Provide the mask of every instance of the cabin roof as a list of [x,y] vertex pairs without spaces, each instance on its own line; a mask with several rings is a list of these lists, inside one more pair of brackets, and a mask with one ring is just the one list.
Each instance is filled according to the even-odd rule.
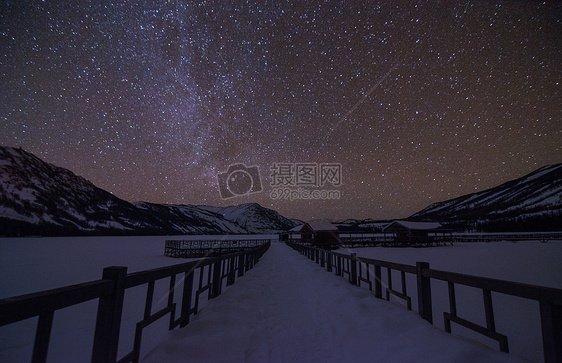
[[422,230],[427,231],[441,229],[442,225],[437,222],[420,222],[404,221],[396,220],[391,223],[384,228],[383,231],[387,231],[402,230],[406,229],[411,230]]
[[314,232],[319,231],[337,231],[338,229],[337,227],[327,220],[313,220],[297,226],[289,230],[289,232],[300,232],[307,229],[307,227]]
[[319,219],[321,220],[314,220],[307,222],[310,227],[315,231],[337,231],[338,229],[337,227],[327,220],[323,219]]
[[304,224],[302,224],[294,227],[289,230],[289,232],[300,232],[302,230],[306,223]]

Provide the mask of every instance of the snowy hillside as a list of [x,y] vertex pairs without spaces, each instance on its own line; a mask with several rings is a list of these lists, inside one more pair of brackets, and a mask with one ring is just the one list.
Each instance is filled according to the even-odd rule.
[[105,233],[109,232],[116,233],[135,231],[152,232],[158,230],[157,221],[139,210],[133,205],[114,196],[68,170],[46,163],[24,150],[0,146],[0,234],[9,235],[15,232],[24,231],[28,234],[66,234]]
[[517,224],[523,230],[531,228],[530,223],[536,228],[547,230],[555,229],[562,214],[562,163],[550,166],[546,166],[518,179],[507,182],[497,187],[480,192],[463,196],[450,200],[433,204],[409,218],[413,220],[434,220],[439,221],[494,226],[498,229],[502,227],[512,228]]
[[166,205],[140,202],[134,204],[139,208],[151,213],[154,217],[162,220],[162,223],[170,223],[174,229],[184,234],[200,234],[223,233],[248,233],[245,229],[241,227],[237,224],[224,218],[221,214],[202,209],[195,206],[187,205]]
[[166,205],[141,202],[134,204],[124,201],[97,187],[90,182],[66,169],[52,165],[21,149],[0,146],[0,236],[51,235],[94,235],[173,234],[205,234],[270,233],[292,228],[294,223],[275,212],[256,204],[245,204],[223,208],[201,207],[186,205]]
[[221,215],[227,220],[235,223],[244,228],[249,233],[268,233],[283,230],[288,230],[297,224],[293,221],[286,218],[274,211],[263,207],[256,203],[248,203],[237,206],[231,206],[222,208],[203,206],[198,207]]

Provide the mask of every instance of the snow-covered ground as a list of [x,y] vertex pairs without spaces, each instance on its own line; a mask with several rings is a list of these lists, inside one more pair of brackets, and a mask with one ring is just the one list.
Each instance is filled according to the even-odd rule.
[[[179,331],[168,332],[166,318],[146,329],[143,338],[143,356],[150,352],[147,361],[157,361],[158,357],[195,359],[195,355],[207,350],[216,355],[231,353],[231,360],[267,361],[314,360],[371,360],[375,357],[392,361],[419,361],[423,360],[460,361],[504,360],[514,358],[479,347],[470,342],[455,339],[422,321],[415,312],[407,312],[399,302],[389,303],[376,299],[370,291],[350,286],[345,280],[327,272],[283,245],[275,244],[258,265],[218,298],[204,303],[203,308],[188,327]],[[158,237],[0,238],[0,298],[99,279],[103,268],[112,265],[128,266],[129,273],[186,261],[163,256],[165,236]],[[431,248],[362,248],[355,251],[361,256],[407,263],[426,260],[435,268],[562,288],[562,275],[561,271],[562,243],[480,243]],[[90,359],[97,303],[93,301],[56,312],[48,360],[54,362],[82,362]],[[511,351],[540,362],[542,357],[538,324],[538,308],[526,301],[514,311],[505,304],[503,297],[494,295],[498,331],[509,335]],[[29,361],[37,319],[33,319],[0,328],[0,362]],[[120,358],[132,348],[134,323],[142,319],[146,286],[127,290],[119,354]],[[458,289],[459,312],[464,317],[480,316],[481,292],[461,303],[464,292]],[[531,335],[536,333],[539,344],[515,341],[503,322],[516,316],[520,329]],[[163,307],[159,296],[166,296],[167,280],[156,286],[154,309]],[[439,303],[434,304],[435,325],[442,327],[441,312],[446,309],[446,286],[442,286],[445,309],[439,310]],[[433,284],[434,297],[440,301],[439,284]],[[192,347],[193,351],[178,351],[181,345]],[[409,282],[409,291],[414,296],[415,284]],[[453,326],[454,334],[461,329]]]
[[[0,238],[0,298],[3,298],[100,279],[104,267],[113,266],[128,266],[128,273],[186,262],[189,259],[177,259],[164,256],[164,247],[166,239],[202,239],[202,236],[96,237],[4,238]],[[57,311],[54,318],[53,331],[49,348],[49,359],[53,362],[81,362],[90,360],[95,324],[97,301],[91,301],[72,307]],[[37,318],[33,318],[0,328],[0,362],[23,362],[30,361]],[[120,357],[132,350],[135,323],[142,319],[146,292],[146,285],[126,290],[119,353]],[[166,319],[162,319],[146,330],[142,348],[147,350],[158,342],[167,325]],[[169,279],[156,282],[154,310],[163,308]],[[277,235],[231,235],[204,236],[208,240],[259,238],[277,238]],[[206,297],[201,299],[201,306],[205,305]]]
[[[448,246],[425,248],[386,248],[382,247],[347,249],[337,251],[344,253],[356,252],[358,256],[413,265],[418,261],[430,262],[430,268],[442,270],[562,289],[562,241],[554,241],[543,243],[533,241],[526,242],[457,243],[453,246]],[[497,332],[508,336],[510,353],[534,361],[542,361],[543,353],[538,302],[494,293],[492,295]],[[485,326],[485,317],[482,290],[456,285],[457,307],[459,316]],[[447,283],[432,279],[432,294],[434,326],[444,329],[443,312],[449,310]],[[453,323],[452,333],[466,336],[498,349],[498,343]],[[417,310],[416,282],[414,276],[407,274],[407,287],[412,300],[412,308]],[[393,288],[400,290],[400,274],[393,272]],[[391,300],[403,304],[405,303],[392,295]],[[387,281],[386,270],[383,269],[383,282]]]
[[188,360],[198,362],[367,362],[378,361],[401,362],[507,362],[518,361],[515,357],[493,351],[476,343],[454,337],[433,327],[420,318],[416,313],[405,310],[400,306],[377,299],[367,290],[353,287],[344,279],[333,276],[283,244],[273,244],[260,263],[233,287],[212,302],[184,329],[170,332],[169,338],[159,345],[145,357],[144,362],[184,362]]

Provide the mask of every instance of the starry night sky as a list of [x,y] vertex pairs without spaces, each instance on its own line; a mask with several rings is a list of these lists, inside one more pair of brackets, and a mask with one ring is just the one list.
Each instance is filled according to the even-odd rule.
[[[132,1],[85,0],[61,1],[14,0],[0,4],[0,144],[24,148],[48,162],[65,167],[124,200],[182,204],[230,205],[254,201],[294,218],[404,218],[433,203],[502,184],[545,165],[562,162],[561,82],[562,36],[562,4],[472,1],[447,2],[373,1]],[[272,163],[305,163],[341,163],[343,183],[339,200],[274,200],[269,196]],[[216,175],[236,163],[259,167],[264,191],[222,201]]]

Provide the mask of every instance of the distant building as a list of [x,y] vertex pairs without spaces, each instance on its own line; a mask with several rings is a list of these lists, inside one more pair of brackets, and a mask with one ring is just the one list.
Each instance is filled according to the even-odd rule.
[[295,239],[299,239],[301,243],[312,243],[313,239],[314,230],[312,228],[308,223],[304,223],[289,230],[289,237],[291,240]]
[[444,237],[446,233],[450,233],[450,231],[444,229],[440,223],[436,222],[416,222],[395,220],[383,229],[384,234],[390,233],[393,234],[393,243],[400,245],[428,245],[433,243],[436,241],[436,237],[440,235]]
[[297,240],[301,243],[314,245],[320,247],[333,248],[341,244],[338,234],[338,228],[330,222],[326,220],[313,220],[293,228],[289,232],[289,238],[292,240]]

